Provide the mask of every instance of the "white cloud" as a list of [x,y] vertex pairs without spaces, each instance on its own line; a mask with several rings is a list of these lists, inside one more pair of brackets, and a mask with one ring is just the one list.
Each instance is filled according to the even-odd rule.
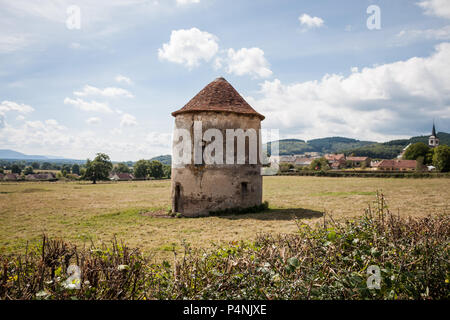
[[122,75],[118,75],[115,77],[115,81],[120,83],[123,82],[129,85],[132,85],[133,84],[132,80],[128,77]]
[[110,107],[105,103],[94,101],[87,102],[79,98],[75,99],[73,99],[66,97],[64,100],[64,104],[69,104],[74,106],[84,111],[88,111],[101,112],[111,113],[112,111]]
[[91,117],[87,119],[86,122],[87,123],[91,125],[99,124],[101,121],[101,119],[97,117]]
[[450,121],[450,43],[443,43],[437,46],[434,54],[426,58],[414,57],[410,59],[363,69],[359,71],[355,70],[347,77],[335,74],[325,75],[321,80],[287,84],[283,84],[280,80],[266,81],[261,85],[260,98],[247,97],[248,101],[260,112],[267,117],[263,125],[275,128],[285,128],[299,134],[306,139],[319,137],[341,135],[381,141],[402,136],[401,129],[409,133],[419,124],[429,123],[435,117],[446,121]]
[[447,0],[428,0],[417,3],[417,4],[425,10],[425,14],[429,15],[433,15],[438,17],[450,19],[450,2]]
[[90,96],[95,95],[93,96],[115,97],[126,97],[130,98],[134,97],[128,90],[121,88],[113,87],[109,87],[102,89],[88,85],[85,85],[82,91],[76,91],[75,90],[74,95],[79,96]]
[[6,101],[2,101],[0,105],[0,112],[16,111],[20,113],[29,113],[35,110],[31,107],[31,106],[10,101],[4,100]]
[[133,115],[126,113],[122,115],[120,125],[122,127],[126,127],[135,126],[137,125],[137,121],[135,117]]
[[318,17],[311,17],[311,16],[307,14],[303,14],[298,18],[301,24],[302,25],[309,29],[310,28],[319,28],[323,26],[324,22],[324,20]]
[[166,60],[187,66],[189,69],[199,65],[200,61],[210,61],[215,56],[218,51],[218,38],[214,35],[200,30],[196,28],[192,28],[188,30],[183,29],[177,30],[173,30],[171,34],[169,43],[164,43],[162,48],[158,49],[158,55],[160,59]]
[[236,51],[232,49],[228,49],[228,55],[227,64],[228,62],[227,72],[235,74],[241,76],[246,74],[251,75],[255,77],[266,78],[271,76],[272,72],[269,68],[269,64],[264,56],[264,51],[259,48],[241,48],[240,50]]
[[0,34],[0,53],[8,53],[13,52],[17,50],[19,50],[27,46],[31,43],[33,42],[28,35],[22,34]]
[[95,22],[104,20],[110,15],[112,10],[116,9],[120,9],[124,7],[130,7],[147,4],[148,0],[98,0],[94,1],[88,0],[79,0],[75,1],[71,0],[61,0],[57,1],[47,0],[36,1],[20,0],[9,1],[0,1],[3,8],[6,9],[12,13],[22,17],[27,15],[27,18],[34,17],[60,23],[65,23],[68,15],[67,10],[68,7],[75,4],[81,8],[82,19],[82,23]]
[[64,126],[59,124],[57,120],[53,119],[48,119],[43,122],[38,120],[36,121],[26,121],[25,124],[25,128],[34,130],[38,130],[46,132],[65,131],[67,128]]
[[151,132],[146,135],[146,141],[152,144],[153,145],[158,145],[163,147],[166,146],[171,146],[172,142],[172,134],[168,133],[152,132]]
[[177,5],[182,5],[195,4],[200,3],[200,0],[176,0]]
[[423,39],[428,40],[450,40],[450,25],[448,25],[438,29],[413,30],[404,30],[400,31],[397,35],[397,39],[395,39],[401,43],[406,44],[414,41]]

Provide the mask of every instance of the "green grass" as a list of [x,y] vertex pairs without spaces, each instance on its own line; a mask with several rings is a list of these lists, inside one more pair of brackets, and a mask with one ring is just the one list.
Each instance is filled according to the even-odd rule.
[[392,179],[370,178],[342,178],[287,176],[263,177],[263,200],[269,202],[269,210],[263,212],[191,219],[183,218],[152,217],[151,213],[166,212],[171,205],[169,180],[90,184],[83,182],[42,182],[0,183],[0,252],[23,252],[28,242],[37,242],[44,233],[52,237],[59,237],[81,246],[89,244],[91,240],[97,243],[108,242],[116,236],[132,247],[139,247],[145,252],[153,253],[156,259],[171,259],[172,253],[161,248],[172,243],[180,244],[184,239],[197,248],[210,248],[212,242],[221,243],[255,239],[258,233],[294,233],[297,227],[293,218],[301,219],[304,223],[312,225],[322,220],[324,211],[338,220],[359,216],[371,201],[376,190],[382,190],[388,199],[391,210],[402,215],[422,216],[429,214],[448,212],[450,195],[450,179]]

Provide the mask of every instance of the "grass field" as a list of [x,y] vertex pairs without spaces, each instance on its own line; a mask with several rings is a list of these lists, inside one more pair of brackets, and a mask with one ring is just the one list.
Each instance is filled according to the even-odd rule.
[[450,179],[410,179],[287,177],[264,177],[264,200],[269,202],[270,210],[262,213],[233,216],[198,218],[193,219],[156,217],[149,216],[148,212],[165,212],[170,206],[170,180],[89,184],[84,182],[46,182],[0,183],[0,252],[22,252],[26,246],[27,241],[37,241],[44,232],[51,237],[60,237],[78,244],[108,242],[116,235],[117,239],[123,240],[132,247],[140,247],[143,251],[154,254],[156,260],[171,258],[174,246],[179,252],[183,238],[194,247],[208,248],[215,242],[254,239],[257,233],[263,232],[276,233],[290,233],[296,231],[295,216],[310,224],[321,221],[324,212],[338,219],[360,215],[375,196],[377,190],[382,190],[386,196],[391,211],[414,216],[449,212]]

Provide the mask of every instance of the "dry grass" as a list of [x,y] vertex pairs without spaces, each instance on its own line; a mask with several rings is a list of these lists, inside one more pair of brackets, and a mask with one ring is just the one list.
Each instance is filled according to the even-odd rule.
[[132,247],[140,247],[143,251],[153,253],[157,260],[170,257],[172,248],[181,249],[180,243],[184,239],[196,247],[208,247],[214,242],[254,239],[259,232],[278,233],[291,233],[297,229],[292,219],[293,215],[312,223],[320,220],[324,211],[338,219],[359,215],[374,198],[376,190],[382,190],[389,201],[391,212],[399,210],[402,215],[422,216],[428,214],[449,212],[450,179],[394,179],[303,177],[264,177],[264,200],[269,201],[271,211],[262,213],[237,216],[186,219],[151,217],[147,212],[160,212],[170,208],[170,181],[148,181],[92,184],[75,182],[58,183],[38,182],[14,183],[0,183],[0,252],[23,251],[28,241],[38,241],[43,233],[53,237],[60,237],[78,244],[94,242],[109,242],[115,235]]

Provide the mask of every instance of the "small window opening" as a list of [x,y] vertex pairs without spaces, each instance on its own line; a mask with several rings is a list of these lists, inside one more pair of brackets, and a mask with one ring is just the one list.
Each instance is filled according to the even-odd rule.
[[242,182],[241,185],[241,193],[242,197],[245,197],[247,195],[248,191],[248,183],[246,182]]

